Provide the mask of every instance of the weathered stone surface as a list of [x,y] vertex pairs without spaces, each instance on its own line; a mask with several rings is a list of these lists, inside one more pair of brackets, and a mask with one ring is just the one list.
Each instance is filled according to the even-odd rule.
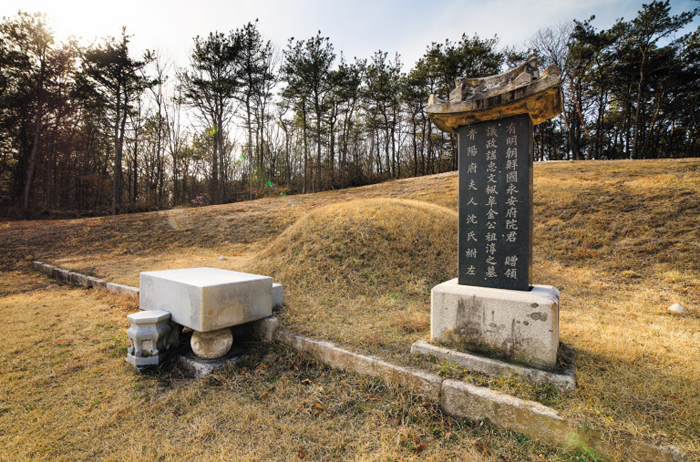
[[465,418],[476,421],[485,420],[500,427],[519,432],[536,441],[543,441],[557,446],[576,447],[586,451],[604,455],[616,460],[621,456],[626,460],[653,462],[685,460],[672,449],[660,448],[644,442],[621,436],[612,440],[598,431],[582,428],[575,423],[560,417],[555,410],[536,402],[521,399],[483,387],[479,387],[459,381],[446,380],[442,382],[441,406],[444,412],[455,417]]
[[88,287],[104,289],[120,295],[126,295],[135,298],[139,298],[139,289],[134,287],[105,281],[104,280],[63,269],[37,261],[33,262],[35,268],[53,278],[72,284]]
[[210,268],[193,268],[189,269],[146,272],[140,273],[140,307],[145,310],[162,309],[171,313],[173,321],[199,332],[206,332],[258,320],[272,315],[272,278],[269,277]]
[[93,277],[87,277],[88,283],[88,287],[96,288],[100,288],[101,289],[106,290],[107,284],[107,282],[103,280]]
[[456,88],[450,93],[449,100],[451,102],[471,101],[488,98],[515,90],[517,88],[528,85],[539,78],[539,72],[537,68],[536,58],[532,58],[523,64],[509,71],[496,75],[479,78],[456,78]]
[[614,459],[624,456],[624,460],[635,460],[649,462],[667,462],[684,459],[671,448],[659,448],[637,440],[620,436],[611,441],[599,432],[581,428],[575,422],[564,419],[554,410],[539,403],[524,400],[488,389],[452,380],[441,380],[438,376],[392,365],[370,357],[360,355],[335,347],[332,343],[315,341],[280,329],[276,335],[277,339],[297,349],[308,351],[330,366],[380,378],[385,381],[398,380],[405,385],[421,391],[432,400],[439,401],[443,410],[452,416],[474,420],[488,419],[492,424],[520,432],[535,440],[545,441],[560,447],[577,447],[587,450],[593,450]]
[[516,365],[493,359],[437,346],[422,340],[418,340],[411,346],[411,352],[415,354],[430,355],[457,363],[466,370],[478,372],[496,377],[513,377],[539,384],[549,384],[561,391],[573,391],[576,386],[573,368],[565,373],[554,373]]
[[444,343],[466,351],[494,355],[502,359],[519,362],[536,368],[553,369],[556,365],[556,358],[559,342],[559,291],[553,287],[536,285],[529,291],[518,291],[461,285],[454,279],[434,287],[431,293],[431,341]]
[[73,272],[69,271],[67,277],[67,282],[71,284],[77,285],[81,285],[80,282],[80,274]]
[[65,269],[57,268],[59,267],[54,267],[52,272],[52,276],[57,279],[68,282],[69,278],[69,271]]
[[439,376],[391,364],[381,360],[367,356],[357,354],[337,347],[331,343],[317,341],[279,329],[276,335],[277,339],[297,349],[309,352],[331,366],[339,369],[358,373],[364,375],[378,377],[390,383],[394,383],[414,390],[433,400],[437,400],[439,396],[441,380]]
[[684,306],[679,303],[675,303],[669,307],[668,311],[676,313],[685,313],[688,311],[687,310]]
[[178,365],[186,376],[197,378],[203,378],[215,371],[226,366],[235,364],[245,355],[246,350],[242,348],[233,347],[226,356],[217,359],[209,360],[199,358],[190,354],[183,354],[178,357]]
[[258,321],[253,322],[252,326],[255,337],[261,340],[266,341],[270,341],[274,340],[275,333],[279,327],[279,322],[278,318],[274,317],[269,317]]
[[170,320],[170,313],[163,311],[142,311],[126,316],[131,324],[127,331],[127,336],[130,342],[126,360],[135,367],[139,368],[161,364],[165,359],[172,345],[169,343],[171,331]]
[[488,420],[499,426],[520,432],[534,439],[558,443],[565,441],[569,435],[576,433],[576,426],[559,416],[556,411],[537,402],[524,400],[483,387],[479,387],[459,381],[451,380],[445,380],[442,385],[441,406],[445,412],[453,416],[465,417],[471,420]]
[[272,301],[273,307],[280,307],[284,305],[283,284],[273,283],[272,286]]
[[139,289],[134,287],[120,284],[111,282],[107,282],[105,285],[106,290],[110,291],[119,295],[124,295],[129,296],[135,298],[139,298]]
[[36,270],[37,270],[45,274],[51,275],[52,270],[53,266],[51,265],[45,264],[39,261],[33,261],[32,264]]
[[217,330],[204,332],[193,331],[191,338],[190,345],[195,355],[203,359],[214,359],[222,357],[226,355],[230,349],[233,343],[233,336],[229,327]]

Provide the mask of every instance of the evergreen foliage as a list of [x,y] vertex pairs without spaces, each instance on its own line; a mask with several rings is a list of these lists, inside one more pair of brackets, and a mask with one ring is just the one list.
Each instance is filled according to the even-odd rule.
[[698,117],[700,92],[700,29],[677,36],[698,14],[699,9],[672,14],[670,0],[655,0],[645,5],[632,20],[620,19],[607,30],[596,29],[594,18],[538,30],[522,49],[499,47],[498,39],[464,35],[459,40],[431,44],[412,69],[404,69],[399,56],[380,50],[367,59],[346,60],[321,33],[304,40],[292,38],[281,52],[261,35],[256,21],[228,33],[215,32],[195,39],[189,66],[178,70],[151,51],[136,59],[130,54],[128,33],[86,47],[73,42],[56,43],[44,15],[23,13],[0,22],[0,209],[5,216],[36,216],[39,212],[89,215],[160,209],[193,203],[224,203],[263,195],[321,191],[457,169],[456,137],[437,130],[424,114],[430,93],[446,99],[458,78],[493,75],[523,62],[532,54],[539,56],[540,68],[552,63],[560,67],[565,100],[563,115],[535,127],[535,160],[633,159],[700,156],[700,121]]

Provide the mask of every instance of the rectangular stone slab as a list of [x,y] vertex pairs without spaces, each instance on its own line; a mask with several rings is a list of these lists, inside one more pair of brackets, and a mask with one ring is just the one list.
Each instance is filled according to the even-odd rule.
[[553,369],[556,365],[556,360],[559,343],[559,291],[552,286],[534,285],[530,291],[510,290],[461,285],[454,279],[433,287],[431,294],[431,340],[466,351],[485,354],[543,369]]
[[140,306],[142,310],[162,310],[170,312],[174,322],[200,332],[206,332],[258,320],[272,315],[272,277],[208,268],[184,269],[148,272],[140,272]]

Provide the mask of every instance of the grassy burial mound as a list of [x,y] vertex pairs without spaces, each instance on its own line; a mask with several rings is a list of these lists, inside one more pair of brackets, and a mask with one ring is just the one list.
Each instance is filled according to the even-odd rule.
[[429,296],[431,287],[453,276],[457,270],[457,214],[453,211],[430,203],[393,199],[362,199],[325,206],[306,215],[288,229],[257,257],[258,261],[251,266],[251,271],[270,275],[286,284],[287,309],[281,313],[283,324],[293,331],[343,343],[365,351],[376,352],[379,348],[387,354],[408,348],[418,333],[425,336],[429,329]]
[[[138,405],[147,405],[151,417],[136,428],[139,435],[163,418],[176,429],[168,436],[184,442],[188,424],[212,441],[197,455],[217,459],[213,435],[236,428],[234,415],[243,408],[271,416],[272,427],[286,431],[306,419],[326,418],[314,404],[324,394],[333,394],[328,432],[305,438],[293,432],[310,458],[381,459],[415,457],[444,460],[468,447],[487,460],[593,460],[592,458],[535,446],[511,435],[455,423],[390,390],[379,393],[372,382],[355,382],[352,376],[319,369],[276,348],[263,353],[257,363],[230,370],[209,384],[180,380],[176,369],[166,374],[167,386],[157,376],[137,376],[122,362],[126,344],[124,331],[129,308],[122,300],[59,286],[26,269],[32,258],[123,283],[137,285],[139,271],[202,266],[269,274],[285,285],[285,306],[279,313],[283,327],[319,340],[329,340],[354,351],[421,367],[555,406],[563,415],[602,431],[609,440],[629,436],[662,446],[669,443],[691,458],[700,458],[700,159],[683,160],[536,163],[534,174],[533,282],[557,286],[561,291],[561,339],[575,350],[578,388],[572,393],[559,393],[545,387],[529,387],[508,379],[491,379],[461,370],[457,365],[414,358],[408,352],[410,343],[429,334],[430,287],[457,276],[457,174],[451,173],[332,192],[175,211],[55,222],[0,223],[0,310],[12,323],[3,326],[3,339],[18,346],[2,352],[7,371],[0,372],[0,382],[10,397],[0,405],[0,446],[31,447],[36,459],[47,452],[59,429],[36,424],[39,415],[64,415],[123,443],[128,435],[128,455],[137,458],[136,433],[125,430],[122,418],[134,419]],[[269,454],[230,437],[220,447],[241,449],[244,456]],[[108,453],[72,438],[72,454]],[[677,301],[690,309],[682,316],[669,313],[666,308]],[[30,425],[40,447],[22,437],[21,427]],[[47,331],[35,313],[55,318]],[[309,433],[321,427],[317,419],[300,428]],[[346,395],[368,392],[351,405]],[[382,430],[373,436],[359,431],[376,426]],[[227,405],[212,415],[210,403]],[[252,386],[250,394],[240,395],[244,383]],[[169,454],[173,449],[160,446],[157,454]],[[62,401],[36,398],[56,394]],[[107,384],[123,382],[114,392]],[[423,444],[428,448],[418,454],[413,450]],[[137,408],[125,402],[137,398]]]

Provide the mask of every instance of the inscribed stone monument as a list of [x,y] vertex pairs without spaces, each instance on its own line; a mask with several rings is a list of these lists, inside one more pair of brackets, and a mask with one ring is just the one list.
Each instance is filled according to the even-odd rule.
[[531,284],[530,271],[531,264],[532,124],[529,115],[518,115],[512,117],[460,127],[459,132],[459,284],[519,290],[528,290]]
[[459,233],[458,278],[436,286],[431,293],[431,340],[546,369],[555,368],[559,338],[559,291],[551,286],[533,286],[531,282],[533,126],[559,114],[563,108],[558,67],[551,65],[540,75],[534,58],[505,73],[488,77],[459,79],[447,102],[430,95],[427,114],[440,129],[459,135]]

